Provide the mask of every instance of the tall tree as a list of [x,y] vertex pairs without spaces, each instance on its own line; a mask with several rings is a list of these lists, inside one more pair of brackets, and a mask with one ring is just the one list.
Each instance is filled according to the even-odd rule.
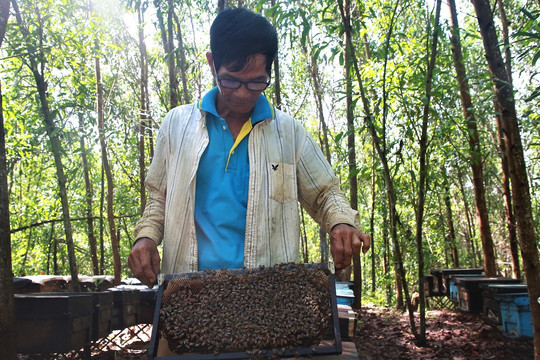
[[140,208],[141,216],[145,208],[146,204],[145,182],[146,170],[145,135],[150,124],[150,113],[148,87],[148,57],[145,39],[144,27],[145,25],[144,16],[146,8],[145,7],[145,3],[141,1],[137,4],[136,8],[138,20],[139,50],[140,54],[140,104],[139,127],[139,138],[138,142],[139,156],[139,178]]
[[455,268],[459,268],[459,259],[458,248],[456,244],[456,237],[453,216],[451,201],[450,191],[450,187],[448,181],[448,177],[447,172],[445,168],[443,168],[442,180],[442,184],[444,193],[444,197],[445,217],[448,228],[448,235],[445,239],[449,246],[451,254],[452,260],[452,266]]
[[[345,63],[345,81],[346,103],[347,135],[347,148],[348,158],[349,180],[349,194],[351,206],[354,210],[358,210],[358,188],[356,158],[355,129],[354,118],[353,90],[352,85],[352,69],[351,52],[354,50],[348,45],[352,44],[352,31],[345,31],[345,53],[344,57]],[[361,308],[362,289],[361,264],[360,255],[353,257],[354,288],[353,290],[355,297],[353,308],[357,309]],[[344,0],[344,10],[345,24],[351,24],[351,5],[349,0]]]
[[[2,335],[0,338],[0,358],[8,360],[12,360],[16,359],[16,342],[15,313],[11,248],[9,200],[7,168],[5,138],[2,89],[0,83],[0,332]],[[0,0],[0,48],[1,48],[6,30],[10,9],[10,0]]]
[[[67,178],[64,171],[64,167],[62,157],[63,151],[60,137],[61,129],[56,125],[53,112],[51,112],[49,104],[46,75],[47,64],[43,46],[45,31],[43,20],[39,8],[35,8],[37,18],[38,38],[33,39],[27,26],[22,18],[17,1],[12,1],[16,19],[28,50],[28,61],[27,65],[32,73],[37,87],[42,114],[54,159],[61,202],[62,214],[69,260],[73,291],[80,291],[80,287],[73,238],[73,230],[70,216],[69,203],[67,192]],[[33,51],[36,47],[37,42],[37,51]]]
[[[441,0],[437,0],[436,5],[436,12],[430,52],[428,60],[425,84],[425,97],[422,117],[421,132],[419,140],[419,175],[417,187],[416,222],[416,238],[418,262],[418,289],[423,289],[424,280],[423,228],[427,187],[427,182],[428,170],[427,165],[428,133],[428,126],[433,83],[433,76],[435,68],[439,35],[439,24],[441,4]],[[425,303],[425,295],[424,291],[419,291],[420,301],[420,324],[418,333],[414,333],[418,346],[423,346],[426,344]],[[411,315],[411,322],[414,322],[414,315]],[[409,313],[413,311],[409,304]]]
[[176,64],[176,53],[174,50],[174,30],[173,32],[174,25],[173,21],[174,15],[174,2],[171,0],[166,0],[166,6],[165,4],[165,0],[154,0],[154,5],[157,10],[157,14],[162,44],[165,54],[165,58],[167,66],[169,83],[168,84],[169,102],[167,108],[170,109],[175,107],[179,104],[178,95],[178,84]]
[[476,208],[479,227],[483,250],[484,270],[486,276],[496,276],[496,266],[493,241],[491,231],[485,194],[483,170],[483,161],[477,123],[473,109],[470,88],[463,59],[457,14],[455,0],[449,0],[448,3],[450,9],[451,19],[451,38],[453,59],[458,83],[464,118],[466,124],[470,155],[470,165],[472,169]]
[[[511,256],[513,276],[517,279],[521,279],[521,273],[519,255],[519,249],[517,236],[516,223],[512,202],[510,184],[510,171],[508,163],[508,158],[506,148],[504,141],[504,131],[501,119],[500,111],[497,107],[497,101],[494,102],[495,112],[495,120],[498,135],[497,140],[499,155],[501,158],[501,167],[502,179],[503,195],[505,206],[505,212]],[[504,46],[504,54],[506,70],[509,82],[513,85],[512,74],[512,63],[511,48],[509,32],[509,24],[504,5],[502,0],[497,0],[501,22]]]
[[92,267],[94,275],[98,275],[100,272],[97,251],[97,241],[95,235],[93,209],[93,196],[94,196],[92,184],[90,180],[90,167],[87,158],[87,149],[84,130],[85,128],[84,118],[82,114],[78,114],[79,120],[80,143],[80,147],[82,164],[82,168],[85,185],[86,211],[87,221],[87,229],[91,260],[92,260]]
[[188,88],[188,73],[187,66],[185,49],[184,45],[183,34],[181,24],[176,12],[174,12],[174,18],[176,26],[177,32],[177,36],[178,46],[176,50],[177,66],[179,70],[182,81],[182,99],[184,104],[187,104],[191,102],[191,96],[190,92]]
[[[119,237],[116,226],[114,211],[114,183],[112,171],[109,159],[106,139],[104,119],[104,94],[101,71],[100,55],[96,54],[94,59],[95,63],[96,93],[99,137],[102,159],[102,164],[105,174],[107,182],[107,193],[106,198],[107,218],[113,258],[114,284],[120,284],[121,278],[121,263]],[[101,47],[96,37],[95,44],[96,52]],[[90,0],[90,7],[92,12],[92,1]]]
[[534,336],[535,359],[540,360],[540,304],[537,300],[540,296],[540,267],[535,224],[533,216],[529,187],[527,170],[517,115],[513,89],[506,70],[500,49],[490,2],[486,0],[472,0],[474,6],[483,41],[488,67],[493,77],[497,106],[500,111],[509,163],[513,197],[522,257],[527,281]]

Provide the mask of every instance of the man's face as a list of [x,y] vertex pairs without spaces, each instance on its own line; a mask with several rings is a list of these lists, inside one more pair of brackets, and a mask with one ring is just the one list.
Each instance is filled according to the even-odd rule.
[[[266,57],[261,54],[256,54],[249,58],[242,70],[238,71],[231,71],[226,65],[222,65],[215,75],[219,90],[218,103],[218,112],[226,114],[237,114],[250,115],[259,97],[263,90],[249,90],[248,87],[255,89],[260,88],[261,84],[268,82],[268,76],[266,72]],[[230,85],[228,80],[236,80],[244,83],[239,88],[235,89],[228,88]],[[213,60],[209,59],[210,66],[214,69]],[[250,82],[255,84],[244,84]]]

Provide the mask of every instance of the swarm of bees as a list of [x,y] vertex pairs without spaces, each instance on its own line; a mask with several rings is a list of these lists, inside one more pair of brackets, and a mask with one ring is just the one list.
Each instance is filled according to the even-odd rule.
[[299,348],[314,348],[319,344],[331,324],[331,299],[329,279],[326,271],[292,263],[254,269],[246,269],[241,272],[226,269],[206,271],[199,276],[188,278],[179,278],[169,281],[162,297],[159,325],[162,336],[166,338],[170,349],[178,354],[191,353],[215,354],[229,352],[246,352],[252,354],[261,354],[267,351],[282,352]]

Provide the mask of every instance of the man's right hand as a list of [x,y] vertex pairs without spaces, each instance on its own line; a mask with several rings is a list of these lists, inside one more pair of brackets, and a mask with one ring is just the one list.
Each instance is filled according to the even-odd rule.
[[132,271],[134,276],[140,280],[140,281],[151,289],[157,280],[157,276],[160,272],[160,258],[156,243],[151,238],[139,238],[136,242],[131,251],[128,258],[128,264]]

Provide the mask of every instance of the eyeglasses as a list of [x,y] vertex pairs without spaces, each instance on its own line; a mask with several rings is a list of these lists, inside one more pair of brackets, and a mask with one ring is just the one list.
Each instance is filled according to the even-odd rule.
[[265,82],[251,81],[245,82],[237,80],[230,79],[226,79],[218,78],[218,81],[221,86],[228,89],[239,89],[243,83],[249,91],[262,91],[266,89],[270,85],[270,81]]

